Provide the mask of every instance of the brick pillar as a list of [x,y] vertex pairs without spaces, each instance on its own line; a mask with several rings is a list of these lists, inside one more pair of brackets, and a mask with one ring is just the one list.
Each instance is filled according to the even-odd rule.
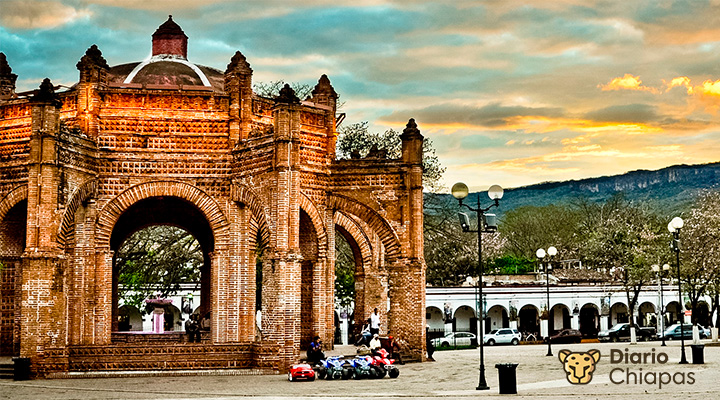
[[417,259],[402,258],[392,263],[389,267],[389,288],[390,310],[388,317],[388,327],[393,335],[406,341],[411,349],[418,354],[420,359],[424,359],[425,351],[425,266]]
[[401,242],[404,258],[392,263],[389,269],[389,293],[392,311],[389,320],[390,329],[405,340],[423,359],[425,352],[425,272],[423,232],[422,154],[423,138],[414,120],[410,119],[401,136],[402,144],[402,160],[406,171],[405,180],[405,186],[407,191],[406,204],[403,210],[402,221],[406,221],[407,230],[403,235]]
[[323,105],[327,107],[324,124],[327,137],[328,137],[327,146],[327,155],[329,163],[335,159],[336,149],[336,139],[337,135],[336,128],[336,112],[338,96],[330,82],[328,76],[323,74],[311,94],[311,101],[317,104]]
[[100,106],[100,100],[99,91],[106,88],[108,79],[107,74],[109,67],[101,52],[96,45],[92,45],[81,59],[76,65],[80,73],[80,77],[76,90],[78,94],[77,99],[77,118],[82,130],[92,137],[97,137],[99,128],[98,117]]
[[54,92],[53,86],[49,79],[45,79],[40,86],[40,91],[31,99],[32,109],[32,129],[28,162],[28,201],[26,247],[22,257],[22,271],[20,275],[20,307],[21,317],[20,344],[20,356],[32,358],[35,365],[41,362],[44,350],[48,348],[63,348],[66,344],[66,332],[67,322],[65,288],[65,264],[57,247],[56,238],[59,223],[58,200],[59,172],[58,174],[56,141],[59,128],[59,111],[61,104]]
[[76,211],[74,238],[75,248],[68,251],[67,255],[68,259],[68,301],[69,319],[68,338],[69,344],[75,345],[80,344],[93,344],[98,332],[96,333],[95,318],[98,313],[96,308],[97,304],[96,288],[95,284],[100,277],[96,276],[96,255],[94,230],[96,217],[96,203],[94,199],[89,199]]
[[252,75],[253,71],[243,54],[238,51],[232,58],[226,69],[224,77],[224,90],[229,96],[229,132],[230,148],[236,146],[238,142],[248,138],[252,120]]
[[276,105],[273,111],[275,154],[274,166],[275,170],[271,217],[276,227],[274,237],[271,238],[271,247],[275,249],[271,259],[277,303],[271,312],[275,325],[271,330],[276,330],[278,335],[275,339],[280,344],[282,365],[286,368],[296,360],[300,350],[301,314],[301,292],[302,258],[299,246],[299,222],[300,218],[299,207],[300,186],[299,157],[300,108],[299,100],[289,86],[285,85],[276,101]]

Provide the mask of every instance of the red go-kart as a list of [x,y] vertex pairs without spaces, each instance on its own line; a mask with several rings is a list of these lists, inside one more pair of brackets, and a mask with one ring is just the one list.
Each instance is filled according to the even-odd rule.
[[309,364],[305,363],[297,364],[291,366],[288,375],[288,380],[292,382],[292,381],[305,380],[310,381],[314,381],[316,375],[314,370]]

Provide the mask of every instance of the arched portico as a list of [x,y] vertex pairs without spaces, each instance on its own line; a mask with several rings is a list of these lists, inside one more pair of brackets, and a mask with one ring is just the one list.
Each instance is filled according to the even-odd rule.
[[600,311],[597,305],[592,303],[586,303],[580,308],[579,321],[579,329],[585,338],[586,337],[595,338],[600,329]]
[[509,327],[509,319],[508,310],[504,306],[500,305],[495,305],[489,308],[486,316],[485,325],[486,333],[492,330]]
[[549,324],[549,331],[551,335],[563,329],[571,328],[571,314],[569,309],[567,305],[563,304],[555,304],[551,309],[550,313]]
[[610,311],[610,326],[620,323],[628,323],[630,318],[628,308],[626,304],[620,302],[616,302],[611,306]]
[[521,332],[529,334],[533,334],[538,338],[540,333],[540,328],[539,309],[534,305],[530,304],[526,304],[520,308],[518,314],[519,320],[519,324],[518,328]]

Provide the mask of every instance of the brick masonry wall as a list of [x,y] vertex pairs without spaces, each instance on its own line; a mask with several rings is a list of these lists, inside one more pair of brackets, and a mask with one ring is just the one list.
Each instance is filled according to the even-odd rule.
[[[77,90],[63,93],[58,104],[33,104],[21,99],[0,104],[0,256],[16,261],[0,274],[0,342],[7,343],[8,331],[15,330],[13,353],[31,357],[49,370],[68,370],[86,357],[71,349],[92,348],[98,358],[113,349],[117,302],[117,279],[113,274],[114,250],[110,242],[121,215],[143,199],[178,198],[200,213],[210,226],[213,245],[202,281],[202,305],[212,312],[212,332],[207,340],[213,346],[263,342],[261,346],[244,346],[248,359],[265,358],[280,371],[296,361],[313,335],[320,335],[327,345],[334,341],[334,244],[336,232],[342,234],[357,251],[357,293],[356,322],[366,318],[374,307],[380,308],[383,326],[421,352],[424,345],[424,266],[422,250],[422,184],[416,158],[418,138],[404,139],[404,159],[334,160],[335,128],[333,91],[326,88],[317,102],[281,103],[249,93],[252,69],[226,80],[226,93],[136,88],[109,88],[104,67],[85,63]],[[255,260],[258,236],[263,238],[262,281],[262,332],[255,337]],[[188,365],[204,369],[207,352],[199,351]],[[22,201],[27,215],[6,215],[11,208]],[[156,359],[178,360],[182,357],[159,352]],[[113,368],[129,368],[113,358]],[[72,131],[60,131],[60,118]]]

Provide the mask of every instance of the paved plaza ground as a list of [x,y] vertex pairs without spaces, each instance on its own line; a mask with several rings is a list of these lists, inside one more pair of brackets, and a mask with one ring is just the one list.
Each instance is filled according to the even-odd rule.
[[[479,350],[460,350],[436,352],[436,362],[414,363],[400,366],[401,373],[398,379],[298,382],[288,382],[286,375],[228,375],[36,380],[30,381],[0,381],[0,399],[26,400],[49,399],[80,399],[84,400],[105,399],[224,399],[247,398],[276,399],[383,399],[474,398],[489,399],[528,398],[551,399],[697,399],[710,400],[720,398],[720,346],[712,346],[705,340],[704,365],[692,364],[692,352],[688,345],[686,351],[690,364],[679,365],[680,343],[675,341],[662,348],[659,341],[632,345],[625,343],[586,343],[566,345],[553,345],[554,357],[547,357],[547,345],[485,346],[486,377],[490,390],[477,392],[479,356]],[[562,348],[576,352],[599,349],[601,356],[590,384],[573,385],[568,382],[557,355]],[[498,395],[498,375],[495,363],[517,363],[517,395]],[[619,354],[644,353],[649,354],[642,364],[611,363],[611,353],[614,349],[616,358]],[[353,347],[340,346],[332,353],[352,353]],[[628,376],[642,377],[643,382],[626,384]],[[676,380],[660,387],[658,380]],[[658,363],[665,358],[661,354],[669,356],[666,363]],[[655,363],[650,362],[652,354],[656,356]]]

